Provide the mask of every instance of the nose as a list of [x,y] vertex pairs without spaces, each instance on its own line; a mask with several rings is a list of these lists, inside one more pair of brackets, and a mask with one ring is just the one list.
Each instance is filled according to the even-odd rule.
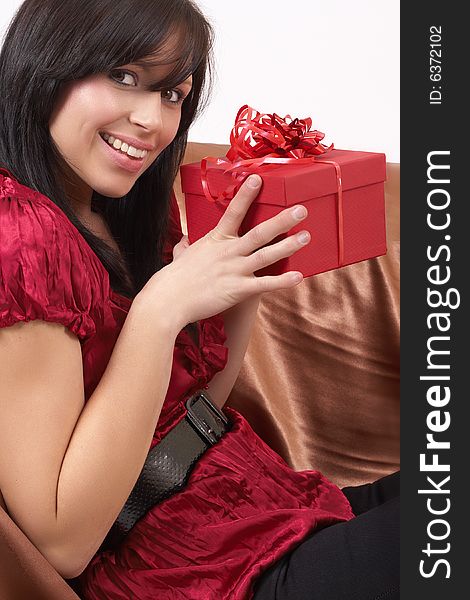
[[162,102],[160,92],[149,92],[144,94],[139,98],[134,101],[129,117],[129,121],[133,124],[141,127],[150,131],[158,130],[162,125]]

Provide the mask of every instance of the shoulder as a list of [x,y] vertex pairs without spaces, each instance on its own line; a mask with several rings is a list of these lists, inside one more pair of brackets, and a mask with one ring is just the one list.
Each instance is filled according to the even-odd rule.
[[91,314],[96,286],[102,287],[103,278],[98,265],[94,264],[86,242],[80,243],[80,235],[60,209],[50,200],[39,193],[20,184],[0,170],[0,328],[17,322],[40,319],[62,323],[83,340],[94,332],[95,328]]
[[[54,248],[46,243],[59,235],[63,237],[70,237],[70,223],[64,213],[50,200],[40,193],[21,184],[11,177],[5,175],[5,171],[0,169],[0,222],[3,234],[0,243],[3,251],[6,241],[12,242],[15,232],[23,234],[17,238],[18,242],[32,237],[36,239],[38,243],[31,248],[37,251],[42,248],[53,252]],[[44,244],[40,243],[39,237],[44,237]],[[23,248],[29,249],[28,245],[22,244]]]

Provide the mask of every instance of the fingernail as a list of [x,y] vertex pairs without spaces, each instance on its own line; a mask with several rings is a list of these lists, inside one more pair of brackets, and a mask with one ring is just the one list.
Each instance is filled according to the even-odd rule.
[[305,244],[309,242],[310,238],[310,234],[307,232],[302,232],[298,234],[297,239],[298,239],[300,243]]
[[261,182],[261,178],[257,175],[251,175],[248,179],[248,186],[252,188],[256,188],[260,186]]
[[299,220],[303,218],[307,215],[307,211],[306,211],[305,207],[301,206],[297,206],[293,211],[293,216],[297,219]]

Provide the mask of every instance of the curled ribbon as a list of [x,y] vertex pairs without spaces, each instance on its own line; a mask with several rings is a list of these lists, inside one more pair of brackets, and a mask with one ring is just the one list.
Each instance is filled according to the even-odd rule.
[[297,159],[323,154],[334,146],[328,148],[321,143],[324,134],[316,130],[310,131],[312,124],[312,119],[293,119],[288,114],[284,119],[276,114],[262,114],[246,105],[239,110],[235,120],[235,124],[230,136],[231,147],[227,154],[227,159],[231,161],[243,159],[251,159],[261,157],[281,157]]
[[[317,162],[331,164],[335,167],[337,183],[337,198],[339,266],[344,264],[343,198],[342,193],[342,182],[340,166],[335,161],[327,160],[318,161],[318,157],[333,149],[333,143],[328,147],[321,143],[325,134],[316,130],[311,131],[312,119],[292,119],[290,114],[283,118],[276,114],[263,114],[244,104],[238,111],[230,137],[230,147],[225,158],[204,157],[201,162],[201,181],[204,194],[208,201],[220,204],[225,208],[238,190],[247,175],[259,171],[261,167],[273,164],[311,164]],[[231,173],[234,182],[216,198],[211,194],[208,183],[208,167],[225,165],[224,173]]]

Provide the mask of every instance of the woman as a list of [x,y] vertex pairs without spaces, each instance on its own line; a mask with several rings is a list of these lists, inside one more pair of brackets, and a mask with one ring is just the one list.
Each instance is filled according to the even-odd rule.
[[[319,598],[396,598],[397,482],[395,476],[370,487],[342,491],[316,471],[295,472],[258,438],[241,415],[228,408],[220,412],[239,372],[261,293],[294,287],[303,277],[292,271],[276,277],[254,277],[254,271],[294,253],[310,240],[308,232],[262,248],[307,216],[304,208],[288,209],[238,238],[238,229],[262,182],[258,175],[247,179],[214,230],[190,247],[181,230],[172,185],[185,149],[188,128],[200,108],[211,61],[211,28],[190,0],[25,0],[9,28],[0,57],[0,222],[0,327],[0,453],[6,459],[0,467],[2,506],[52,564],[86,599],[149,598],[233,599],[298,597]],[[186,482],[142,510],[140,489],[148,452],[179,461],[182,446],[190,448]],[[367,549],[350,548],[369,534]]]

